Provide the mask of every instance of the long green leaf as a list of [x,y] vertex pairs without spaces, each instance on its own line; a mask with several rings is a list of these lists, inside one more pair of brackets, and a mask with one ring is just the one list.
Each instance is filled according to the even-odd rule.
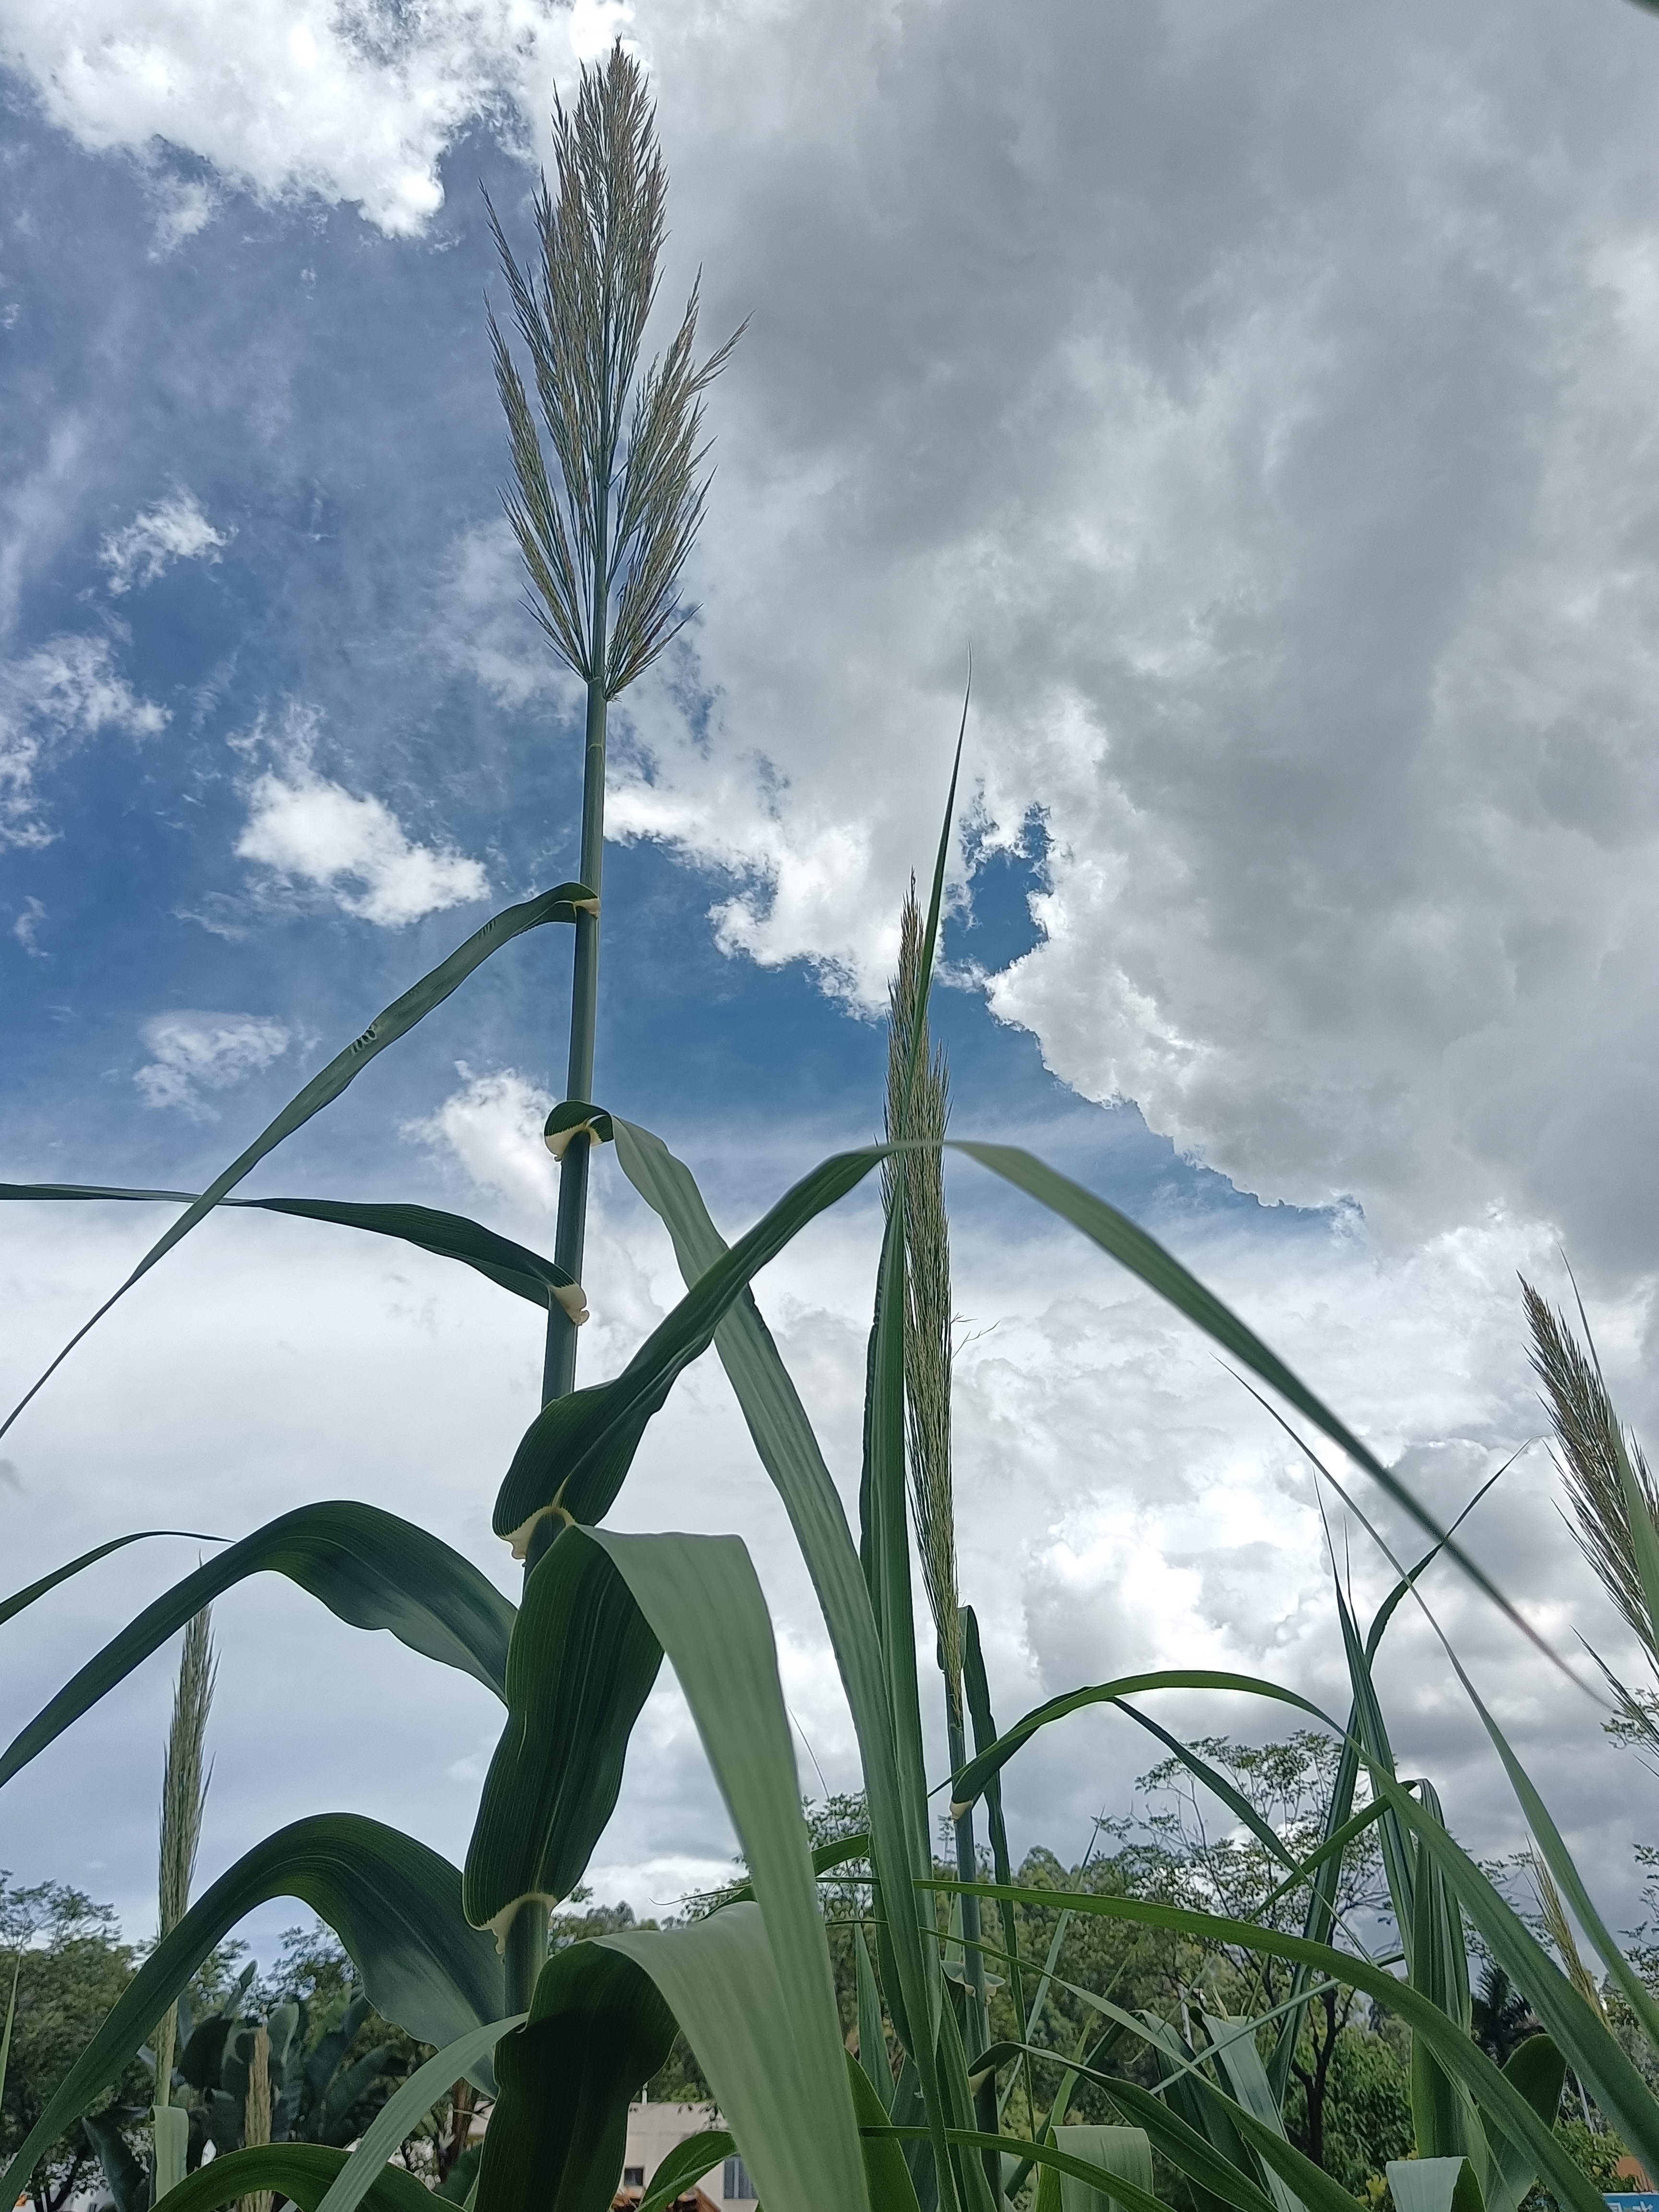
[[662,1650],[624,1581],[603,1550],[575,1534],[556,1542],[529,1574],[508,1653],[506,1682],[508,1717],[486,1779],[466,1860],[463,1894],[469,1919],[501,1936],[520,1905],[532,1898],[550,1905],[568,1895],[580,1880],[616,1805],[630,1733],[661,1666]]
[[[846,2075],[836,1999],[799,1793],[792,1738],[779,1680],[770,1620],[746,1549],[737,1539],[683,1535],[634,1535],[572,1528],[559,1541],[600,1547],[620,1575],[675,1670],[740,1840],[790,2030],[769,2052],[768,2133],[754,2142],[740,2110],[715,2083],[714,2055],[670,1990],[663,1990],[696,2048],[772,2212],[785,2212],[786,2197],[802,2207],[857,2204],[862,2190],[862,2164]],[[757,1909],[740,1906],[714,1917],[710,1927]]]
[[[871,1824],[871,1851],[878,1878],[902,1898],[928,1863],[916,1858],[916,1822],[902,1800],[881,1654],[869,1593],[838,1493],[797,1392],[750,1291],[745,1288],[717,1326],[714,1344],[738,1399],[759,1456],[785,1507],[820,1605],[857,1734]],[[618,1119],[613,1123],[618,1161],[634,1187],[665,1222],[688,1287],[702,1279],[727,1253],[689,1170],[652,1133]],[[937,1962],[924,1945],[914,1911],[899,1911],[878,1931],[892,1963],[887,1993],[895,2021],[936,2022],[940,1999]],[[939,2111],[933,2028],[921,2025],[911,2051],[925,2106]]]
[[[1129,2180],[1147,2195],[1153,2191],[1151,2142],[1142,2128],[1090,2124],[1079,2125],[1056,2125],[1051,2130],[1057,2148],[1095,2165],[1103,2172]],[[1107,2190],[1070,2175],[1058,2176],[1060,2212],[1112,2212],[1118,2200]]]
[[[347,2150],[307,2142],[286,2142],[219,2154],[169,2191],[159,2201],[156,2212],[213,2212],[264,2190],[279,2192],[305,2212],[315,2212],[348,2158]],[[370,2212],[432,2212],[432,2196],[416,2177],[401,2166],[387,2166],[375,2179],[366,2201]]]
[[760,1905],[741,1904],[679,1929],[633,1931],[593,1939],[598,1947],[621,1954],[650,1977],[684,2032],[769,2212],[859,2212],[866,2202],[863,2167],[843,2053],[837,2047],[833,2065],[817,2074],[802,2065],[796,2008],[786,1990]]
[[[1527,2036],[1511,2054],[1503,2070],[1547,2125],[1554,2124],[1566,2074],[1565,2061],[1550,2035],[1539,2034]],[[1486,2212],[1517,2212],[1537,2178],[1526,2148],[1497,2135],[1492,2143],[1492,2168],[1486,2190]]]
[[[222,1208],[263,1211],[351,1227],[409,1243],[432,1254],[467,1264],[495,1283],[544,1310],[557,1290],[574,1288],[574,1279],[538,1254],[466,1218],[412,1203],[343,1201],[307,1198],[225,1198]],[[59,1184],[0,1184],[0,1200],[93,1200],[196,1204],[198,1194],[172,1190]]]
[[1200,2189],[1240,2212],[1274,2212],[1274,2203],[1255,2177],[1218,2149],[1209,2137],[1146,2088],[1083,2066],[1077,2071],[1104,2088],[1121,2111],[1141,2127],[1164,2158]]
[[558,1950],[541,1970],[526,2026],[497,2045],[495,2065],[501,2091],[485,2137],[477,2183],[477,2212],[607,2212],[623,2166],[629,2103],[670,2055],[676,2033],[675,2019],[649,1980],[633,1964],[586,1941]]
[[[1232,2102],[1282,2141],[1285,2133],[1277,2099],[1273,2094],[1255,2039],[1257,2024],[1252,2021],[1222,2020],[1206,2013],[1201,2015],[1214,2055],[1231,2091]],[[1280,2212],[1297,2212],[1303,2203],[1270,2160],[1264,2163],[1267,2188]],[[1248,2134],[1234,2117],[1234,2125]]]
[[[1418,1991],[1365,1960],[1271,1928],[1139,1899],[1073,1892],[1065,1893],[1071,1911],[1133,1922],[1312,1966],[1374,1997],[1403,2019],[1410,2030],[1428,2039],[1443,2064],[1507,2135],[1526,2144],[1537,2160],[1537,2171],[1559,2199],[1578,2212],[1602,2212],[1597,2194],[1522,2095],[1468,2036]],[[972,1886],[984,1898],[1006,1893],[1013,1902],[1054,1908],[1056,1892],[988,1884],[963,1885],[935,1878],[926,1886],[944,1892]],[[1620,2116],[1611,2105],[1603,2107],[1626,2133]],[[1414,1814],[1418,1809],[1401,1790],[1399,1796]],[[1378,1786],[1399,1790],[1385,1776]]]
[[409,2076],[380,2109],[322,2199],[318,2212],[356,2212],[405,2137],[453,2084],[493,2050],[503,2035],[523,2021],[520,2013],[474,2028],[449,2043]]
[[[1143,2190],[1127,2176],[1046,2143],[1038,2143],[1005,2135],[951,2128],[946,2134],[951,2144],[1004,2154],[1073,2178],[1109,2196],[1125,2212],[1170,2212],[1168,2206],[1149,2191]],[[926,2130],[890,2126],[866,2130],[911,2140],[926,2136]]]
[[161,2014],[232,1927],[255,1906],[277,1897],[295,1897],[309,1905],[339,1936],[375,2008],[418,2039],[440,2045],[500,2014],[503,1973],[492,1942],[469,1927],[461,1911],[459,1872],[425,1845],[375,1821],[343,1813],[302,1819],[265,1839],[211,1884],[174,1929],[155,1946],[55,2092],[0,2180],[0,2203],[14,2203],[43,2153],[130,2063]]
[[412,1650],[465,1672],[502,1697],[514,1607],[468,1560],[426,1531],[378,1508],[351,1502],[331,1502],[297,1508],[227,1548],[154,1601],[72,1678],[0,1754],[0,1785],[9,1780],[151,1653],[222,1592],[256,1571],[282,1572],[354,1627],[387,1630]]
[[116,1538],[99,1545],[0,1602],[0,1625],[27,1608],[52,1589],[112,1553],[137,1542],[161,1537],[178,1537],[199,1542],[217,1543],[223,1541],[220,1537],[176,1530],[143,1530]]
[[1389,2161],[1387,2168],[1391,2193],[1400,2212],[1486,2212],[1481,2191],[1469,2160],[1459,2154]]
[[[901,2145],[888,2136],[866,2132],[861,2138],[870,2212],[920,2212],[917,2193]],[[868,2125],[878,2126],[889,2121],[890,2114],[878,2085],[873,2084],[865,2069],[848,2053],[848,2067],[856,2116],[861,2129]]]
[[855,1924],[854,1932],[859,2046],[858,2057],[884,2115],[890,2115],[896,2087],[888,2053],[880,1996],[861,1922]]
[[366,1030],[307,1083],[248,1146],[152,1245],[123,1283],[73,1336],[0,1425],[1,1437],[76,1346],[148,1272],[240,1183],[273,1149],[337,1097],[378,1054],[407,1033],[457,989],[489,955],[528,930],[552,921],[574,922],[578,905],[592,900],[584,885],[570,882],[495,915],[451,955],[378,1015]]

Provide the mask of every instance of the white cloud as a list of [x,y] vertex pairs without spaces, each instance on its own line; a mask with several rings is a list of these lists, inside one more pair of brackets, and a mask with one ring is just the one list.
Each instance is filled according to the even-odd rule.
[[475,1188],[507,1200],[530,1215],[550,1216],[556,1203],[558,1170],[542,1138],[544,1121],[556,1100],[513,1069],[477,1076],[462,1062],[463,1088],[451,1095],[432,1116],[406,1124],[404,1133],[427,1142],[453,1159]]
[[112,728],[138,738],[155,735],[169,720],[166,709],[138,696],[113,667],[110,641],[103,637],[63,635],[0,667],[0,845],[38,846],[49,842],[55,833],[38,817],[37,776],[49,758],[65,751],[86,738]]
[[43,958],[49,957],[36,942],[40,926],[46,918],[47,909],[37,897],[28,896],[23,910],[12,923],[12,934],[25,952],[32,957]]
[[419,0],[407,7],[383,0],[13,0],[0,33],[0,52],[32,82],[48,118],[89,149],[146,150],[157,137],[206,159],[227,177],[273,199],[311,192],[359,204],[365,218],[392,235],[416,234],[443,202],[437,166],[447,147],[466,125],[507,108],[544,116],[556,67],[568,67],[576,39],[590,44],[599,20],[620,11],[579,7],[578,21],[550,0]]
[[197,1119],[214,1117],[200,1093],[231,1089],[280,1058],[292,1042],[289,1030],[274,1018],[244,1013],[216,1013],[182,1010],[149,1018],[141,1027],[140,1036],[152,1059],[136,1072],[134,1079],[146,1107],[179,1109]]
[[384,926],[398,927],[436,911],[485,897],[489,885],[483,865],[447,845],[426,845],[411,841],[392,811],[379,798],[356,798],[296,758],[284,773],[267,772],[252,787],[250,816],[234,848],[240,857],[264,865],[285,879],[297,879],[329,890],[345,912]]
[[155,580],[175,559],[216,558],[234,535],[234,531],[221,532],[211,524],[192,493],[186,489],[168,497],[153,508],[140,512],[129,526],[104,538],[98,557],[109,573],[111,593],[118,596]]
[[1409,1241],[1504,1206],[1554,1224],[1589,1265],[1640,1273],[1659,1250],[1659,1190],[1647,1168],[1659,1075],[1659,448],[1646,428],[1659,357],[1652,208],[1659,156],[1645,93],[1659,45],[1639,10],[1593,10],[1565,76],[1547,0],[1332,20],[1299,0],[1234,8],[1114,10],[1066,0],[1019,12],[982,0],[939,9],[734,7],[712,23],[653,0],[640,9],[676,176],[675,227],[708,269],[709,328],[761,309],[711,407],[720,469],[697,563],[697,669],[716,693],[708,720],[684,714],[672,669],[629,697],[652,759],[622,781],[611,820],[733,874],[714,919],[726,946],[763,963],[808,960],[869,1004],[879,1002],[903,882],[931,857],[969,645],[976,677],[965,773],[1001,835],[1042,808],[1053,838],[1040,946],[994,985],[995,1012],[1035,1031],[1050,1067],[1088,1097],[1134,1098],[1157,1128],[1262,1194],[1316,1203],[1353,1193],[1381,1230]]

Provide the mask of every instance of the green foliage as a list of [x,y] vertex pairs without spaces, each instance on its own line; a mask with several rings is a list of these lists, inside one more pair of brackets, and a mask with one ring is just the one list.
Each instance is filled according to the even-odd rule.
[[[135,1954],[120,1938],[112,1911],[71,1887],[50,1882],[18,1887],[0,1874],[0,1957],[4,1957],[8,1988],[16,1972],[16,2002],[0,2114],[0,2157],[8,2163],[43,2118],[58,2087],[134,1972]],[[36,2212],[58,2212],[98,2172],[93,2147],[78,2125],[70,2124],[47,2140],[29,2185]],[[106,2083],[92,2110],[114,2112],[118,2127],[127,2133],[150,2098],[151,2075],[135,2050],[113,2079]]]

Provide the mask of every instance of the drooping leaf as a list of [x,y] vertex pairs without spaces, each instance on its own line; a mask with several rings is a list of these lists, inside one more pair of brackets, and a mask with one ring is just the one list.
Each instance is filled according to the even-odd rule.
[[952,1817],[975,1802],[1012,1757],[1041,1729],[1075,1712],[1102,1703],[1116,1704],[1128,1695],[1164,1688],[1208,1689],[1257,1695],[1303,1711],[1339,1734],[1337,1725],[1321,1708],[1293,1692],[1261,1678],[1212,1669],[1164,1669],[1115,1679],[1104,1684],[1085,1686],[1044,1702],[1008,1729],[987,1751],[975,1756],[952,1779]]
[[0,1785],[6,1782],[210,1602],[252,1572],[274,1571],[285,1575],[354,1627],[387,1630],[414,1650],[470,1674],[501,1697],[514,1607],[475,1566],[439,1539],[398,1516],[361,1503],[335,1501],[300,1507],[229,1547],[159,1597],[70,1679],[0,1755]]
[[452,994],[491,954],[526,931],[552,921],[574,922],[578,904],[592,896],[584,885],[568,883],[495,915],[453,953],[376,1017],[366,1030],[307,1083],[248,1146],[152,1245],[123,1283],[70,1340],[0,1426],[2,1437],[64,1358],[107,1312],[275,1148],[338,1097],[379,1054],[403,1036]]
[[[159,2201],[167,2212],[214,2212],[265,2189],[282,2193],[304,2212],[315,2212],[349,2154],[343,2149],[289,2141],[221,2154],[198,2168]],[[371,2212],[431,2212],[431,2196],[416,2177],[398,2165],[384,2166],[365,2200]]]
[[498,2045],[495,2060],[500,2093],[484,2138],[476,2212],[608,2212],[623,2169],[629,2104],[670,2054],[677,2023],[650,1981],[629,1962],[582,1941],[556,1952],[541,1971],[526,2026]]
[[[574,1278],[538,1254],[466,1218],[412,1203],[345,1201],[306,1198],[228,1198],[220,1201],[222,1208],[268,1212],[350,1227],[406,1242],[434,1255],[467,1264],[495,1283],[544,1310],[554,1293],[575,1287]],[[0,1184],[0,1200],[197,1203],[198,1194],[171,1190],[58,1184]]]
[[[468,1926],[461,1910],[459,1871],[415,1839],[356,1814],[331,1814],[301,1820],[269,1837],[211,1884],[172,1932],[155,1946],[52,2096],[0,2181],[0,2202],[13,2203],[45,2150],[130,2063],[161,2014],[232,1927],[255,1906],[277,1897],[295,1897],[309,1905],[340,1936],[374,2008],[419,2040],[441,2045],[500,2014],[503,1976],[493,1942]],[[482,2082],[493,2087],[485,2064]]]
[[629,1735],[660,1668],[663,1650],[605,1551],[574,1533],[554,1544],[529,1575],[507,1660],[507,1721],[489,1770],[467,1855],[463,1895],[470,1920],[501,1936],[522,1902],[535,1897],[550,1906],[574,1890],[617,1803]]
[[219,1537],[175,1530],[142,1530],[107,1540],[0,1601],[0,1625],[22,1612],[54,1588],[111,1553],[139,1541],[161,1537],[179,1537],[200,1542],[216,1543],[224,1540]]

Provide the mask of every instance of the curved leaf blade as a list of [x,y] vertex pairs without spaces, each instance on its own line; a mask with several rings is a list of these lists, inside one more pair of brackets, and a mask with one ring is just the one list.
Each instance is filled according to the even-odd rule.
[[247,1575],[267,1571],[283,1573],[356,1628],[386,1630],[415,1651],[467,1673],[502,1697],[514,1607],[470,1562],[428,1533],[380,1509],[353,1502],[331,1502],[297,1508],[228,1548],[158,1598],[78,1671],[0,1754],[2,1786],[202,1608]]
[[0,1626],[26,1609],[54,1588],[111,1553],[137,1542],[161,1537],[175,1537],[207,1543],[222,1543],[223,1539],[195,1532],[159,1529],[137,1531],[108,1540],[94,1547],[0,1602]]
[[[346,2150],[301,2142],[286,2142],[219,2154],[158,2199],[156,2212],[213,2212],[264,2189],[281,2193],[305,2212],[315,2212],[348,2157]],[[386,2166],[376,2179],[366,2199],[371,2212],[431,2212],[432,2196],[413,2174],[398,2166]]]
[[121,2071],[207,1956],[248,1911],[276,1897],[294,1896],[311,1906],[338,1936],[358,1969],[364,1990],[377,2010],[418,2039],[441,2046],[501,2014],[504,1972],[490,1940],[470,1928],[461,1911],[459,1872],[427,1846],[380,1823],[350,1814],[302,1819],[267,1838],[217,1879],[149,1956],[63,2081],[0,2180],[0,2202],[15,2202],[41,2154]]
[[526,931],[552,921],[575,921],[576,902],[592,898],[585,885],[567,884],[496,914],[446,959],[376,1016],[362,1034],[319,1072],[148,1250],[127,1278],[71,1338],[0,1425],[2,1437],[71,1351],[112,1308],[276,1147],[341,1095],[370,1062],[451,995],[486,958]]
[[[545,1310],[554,1291],[575,1288],[574,1279],[538,1253],[467,1218],[412,1203],[339,1201],[320,1198],[225,1198],[222,1208],[264,1211],[355,1228],[406,1242],[434,1255],[468,1265],[495,1283]],[[198,1194],[170,1190],[58,1184],[0,1183],[0,1200],[198,1203]]]

